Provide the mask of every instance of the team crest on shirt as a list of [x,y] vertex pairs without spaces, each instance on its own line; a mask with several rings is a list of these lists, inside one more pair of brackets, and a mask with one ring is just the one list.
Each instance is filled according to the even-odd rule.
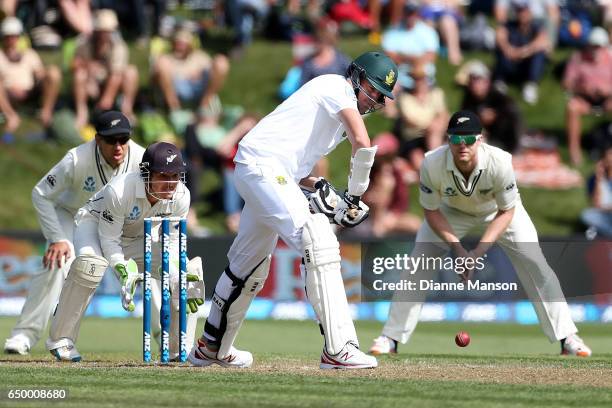
[[457,196],[457,192],[454,188],[450,187],[448,187],[444,190],[443,195],[443,196],[448,197],[452,197]]
[[286,185],[287,183],[287,181],[285,177],[280,175],[278,176],[276,176],[276,181],[277,181],[279,185]]
[[92,176],[88,176],[84,182],[83,190],[89,192],[95,192],[96,186],[95,180]]
[[128,220],[134,221],[140,218],[141,212],[138,206],[134,206],[127,218],[128,218]]

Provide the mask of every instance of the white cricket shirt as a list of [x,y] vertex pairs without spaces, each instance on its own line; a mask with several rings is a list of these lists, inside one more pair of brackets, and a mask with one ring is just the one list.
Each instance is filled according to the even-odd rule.
[[52,243],[67,239],[55,211],[56,207],[63,208],[74,216],[80,207],[84,205],[91,196],[109,182],[113,177],[138,169],[145,149],[130,139],[127,154],[123,163],[114,169],[106,162],[97,147],[95,139],[69,150],[63,158],[37,183],[32,192],[32,201],[38,215],[43,234],[48,241]]
[[259,122],[240,142],[238,151],[234,160],[238,163],[257,165],[272,160],[281,165],[296,182],[309,175],[316,162],[323,156],[329,153],[343,140],[345,131],[339,112],[345,109],[357,109],[357,100],[353,89],[345,77],[331,74],[317,77],[308,82]]
[[[83,218],[89,218],[93,217],[98,220],[98,233],[103,254],[113,268],[118,262],[125,262],[123,248],[137,241],[142,241],[144,234],[144,218],[157,216],[162,217],[186,217],[189,209],[190,199],[190,192],[182,183],[178,184],[174,201],[161,200],[151,206],[147,198],[144,184],[138,172],[131,172],[115,178],[91,198],[86,205],[79,210],[77,217],[77,223]],[[173,233],[170,241],[174,240]]]
[[424,209],[435,210],[442,205],[453,208],[465,213],[475,215],[481,215],[512,208],[520,199],[511,160],[511,154],[493,146],[481,142],[478,152],[478,163],[467,181],[456,166],[449,146],[443,145],[432,151],[426,153],[420,172],[420,202]]

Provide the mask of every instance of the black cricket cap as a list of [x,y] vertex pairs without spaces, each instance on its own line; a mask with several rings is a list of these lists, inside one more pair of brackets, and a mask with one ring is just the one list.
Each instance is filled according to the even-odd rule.
[[118,111],[107,111],[100,114],[95,121],[95,125],[96,133],[102,136],[116,136],[131,135],[132,127],[127,117],[122,113]]
[[474,112],[467,110],[462,110],[453,114],[449,122],[447,132],[450,135],[477,135],[482,133],[482,126],[479,117]]

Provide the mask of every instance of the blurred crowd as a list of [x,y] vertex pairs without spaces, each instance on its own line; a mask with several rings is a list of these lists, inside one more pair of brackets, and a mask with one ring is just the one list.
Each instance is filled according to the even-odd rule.
[[[595,171],[588,181],[589,205],[582,217],[590,235],[612,236],[612,47],[612,0],[258,0],[1,0],[0,109],[4,122],[3,144],[12,142],[26,115],[38,118],[46,137],[74,143],[92,138],[90,121],[100,112],[117,107],[137,126],[143,143],[174,137],[184,148],[190,167],[188,182],[194,201],[189,223],[193,234],[207,235],[197,218],[202,200],[214,200],[225,214],[227,231],[237,230],[242,201],[233,187],[233,159],[239,140],[258,122],[258,116],[218,98],[233,64],[239,63],[254,36],[292,42],[293,64],[278,87],[279,100],[287,98],[306,81],[323,74],[344,74],[351,59],[337,46],[340,36],[365,36],[374,48],[380,48],[398,64],[400,73],[395,91],[397,98],[382,110],[391,121],[393,127],[373,139],[380,149],[367,198],[373,214],[358,233],[377,236],[416,232],[421,220],[407,212],[410,205],[409,186],[417,182],[419,168],[426,152],[444,143],[448,119],[447,90],[440,86],[437,69],[442,61],[455,68],[455,84],[461,91],[460,108],[476,111],[485,127],[487,142],[515,153],[519,180],[550,188],[569,187],[559,183],[560,178],[571,184],[573,171],[560,161],[555,138],[528,127],[520,106],[536,106],[548,97],[540,86],[545,72],[552,72],[565,93],[565,132],[571,166],[581,165],[585,151],[596,162]],[[200,193],[203,170],[214,170],[221,181],[215,200]],[[584,116],[601,116],[601,125],[587,135],[581,135]],[[224,49],[213,51],[208,46],[212,34],[221,32],[230,39]],[[146,69],[137,65],[130,54],[139,48],[147,53]],[[570,51],[560,65],[551,58],[558,47]],[[316,173],[326,176],[327,163],[318,163]],[[490,54],[490,65],[471,56]],[[39,54],[40,49],[52,56],[45,65]]]

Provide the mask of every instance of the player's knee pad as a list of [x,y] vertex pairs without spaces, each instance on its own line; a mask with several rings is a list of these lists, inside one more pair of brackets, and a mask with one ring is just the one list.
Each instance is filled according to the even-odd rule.
[[50,342],[48,342],[48,346],[51,350],[56,342],[63,338],[68,338],[75,342],[77,337],[81,319],[88,306],[95,291],[103,277],[106,270],[109,265],[108,261],[103,257],[95,255],[81,255],[74,259],[72,263],[66,279],[63,286],[58,305],[56,309],[50,330]]
[[322,214],[313,214],[303,227],[302,240],[304,251],[304,262],[306,289],[308,298],[320,323],[325,340],[327,351],[331,354],[337,354],[349,341],[357,343],[357,338],[348,305],[341,273],[339,243],[326,217]]
[[108,261],[103,257],[95,255],[81,255],[74,260],[68,273],[67,280],[72,281],[83,286],[96,289],[103,277],[105,272],[109,265]]
[[217,289],[220,289],[218,284],[212,299],[212,303],[211,307],[218,309],[220,318],[218,322],[211,322],[209,317],[205,325],[205,331],[207,337],[214,338],[219,347],[218,352],[218,357],[223,358],[229,351],[235,339],[243,321],[250,304],[260,290],[262,289],[269,272],[271,256],[267,256],[243,279],[236,277],[228,267],[224,272],[220,279],[230,279],[231,285],[226,286],[230,289],[224,293],[219,293]]

